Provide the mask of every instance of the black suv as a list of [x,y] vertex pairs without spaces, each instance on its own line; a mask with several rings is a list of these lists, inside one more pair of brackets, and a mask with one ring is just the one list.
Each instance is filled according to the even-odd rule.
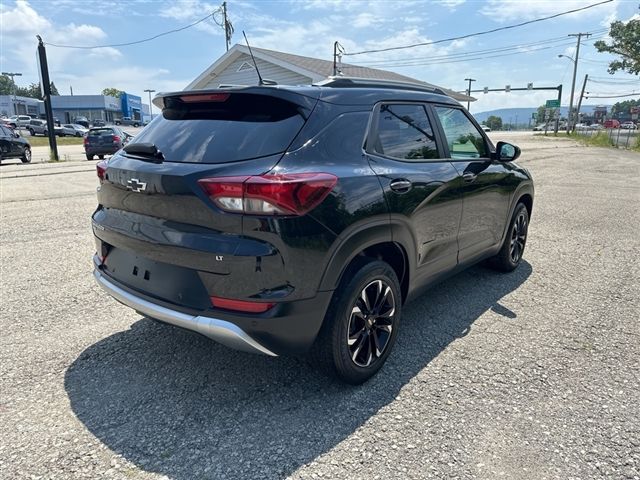
[[515,146],[500,142],[495,147],[477,123],[459,103],[442,94],[410,84],[393,84],[344,78],[309,87],[266,86],[159,94],[153,101],[163,112],[122,150],[97,166],[99,204],[92,218],[97,250],[94,260],[96,281],[114,298],[145,316],[198,332],[230,347],[274,356],[308,352],[348,383],[362,383],[384,364],[397,336],[403,304],[443,277],[484,259],[503,272],[515,269],[522,259],[533,202],[533,183],[527,171],[513,163],[521,151]]

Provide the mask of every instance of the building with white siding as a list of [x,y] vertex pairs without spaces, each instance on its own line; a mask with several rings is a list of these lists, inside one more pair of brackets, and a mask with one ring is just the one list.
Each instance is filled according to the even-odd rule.
[[[263,79],[268,79],[284,85],[307,85],[325,80],[333,74],[333,62],[330,61],[259,48],[252,48],[255,59]],[[185,88],[188,90],[197,90],[224,86],[247,85],[258,85],[258,80],[254,65],[247,46],[236,44]],[[415,83],[440,89],[453,98],[459,101],[467,101],[468,96],[457,92],[393,72],[365,67],[341,63],[339,67],[341,73],[346,76],[373,79]]]

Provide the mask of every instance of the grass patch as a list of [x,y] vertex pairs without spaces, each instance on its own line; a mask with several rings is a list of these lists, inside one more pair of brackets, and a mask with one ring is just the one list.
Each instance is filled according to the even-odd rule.
[[579,141],[584,144],[589,146],[608,147],[613,147],[614,143],[610,137],[608,132],[604,131],[600,131],[596,134],[592,135],[588,135],[572,134],[571,136]]
[[[83,145],[83,137],[57,137],[57,145]],[[25,137],[32,147],[49,146],[49,141],[48,137],[42,137],[40,136],[36,137]]]

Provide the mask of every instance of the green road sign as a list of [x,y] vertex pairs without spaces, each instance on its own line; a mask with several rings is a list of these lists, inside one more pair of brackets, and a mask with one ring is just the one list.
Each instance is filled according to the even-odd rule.
[[548,108],[559,108],[560,106],[560,101],[556,99],[551,99],[553,100],[547,100],[545,106]]

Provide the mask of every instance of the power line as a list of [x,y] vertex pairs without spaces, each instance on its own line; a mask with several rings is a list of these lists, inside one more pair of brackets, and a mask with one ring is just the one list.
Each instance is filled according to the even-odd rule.
[[[487,49],[441,55],[421,57],[407,57],[391,59],[354,62],[350,62],[351,64],[358,65],[360,64],[370,66],[379,65],[387,65],[393,63],[417,62],[424,60],[431,60],[446,59],[486,53],[494,53],[537,46],[558,43],[562,43],[559,46],[567,45],[567,36],[562,36],[526,43],[509,45]],[[608,29],[599,29],[592,32],[594,34],[599,34],[608,31]],[[573,46],[573,41],[568,43]]]
[[45,43],[45,45],[59,48],[82,49],[94,49],[99,48],[120,47],[134,45],[148,42],[167,35],[185,30],[203,22],[208,19],[213,17],[220,9],[217,10],[198,20],[190,24],[183,27],[164,32],[148,38],[136,41],[116,44],[88,46],[65,45],[49,43]]
[[589,9],[601,5],[612,2],[614,0],[605,0],[598,3],[548,16],[516,24],[484,31],[450,38],[427,42],[418,43],[409,45],[379,49],[368,50],[350,53],[344,53],[344,56],[351,56],[372,53],[384,52],[389,51],[405,49],[454,41],[497,32],[515,28],[551,19]]
[[585,98],[589,99],[592,98],[618,98],[634,96],[640,96],[640,91],[636,92],[629,93],[616,95],[606,96],[599,96],[585,95]]

